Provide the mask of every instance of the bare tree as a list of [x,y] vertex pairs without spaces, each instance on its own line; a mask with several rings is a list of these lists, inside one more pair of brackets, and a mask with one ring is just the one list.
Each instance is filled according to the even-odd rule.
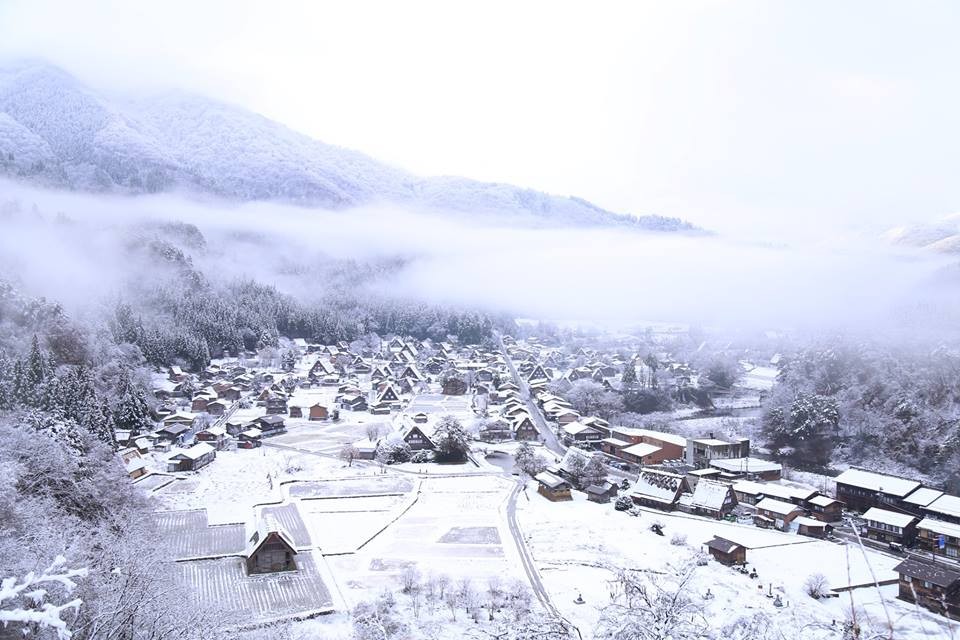
[[689,590],[691,580],[696,570],[696,565],[691,563],[681,567],[664,576],[658,575],[656,580],[651,579],[646,573],[634,570],[620,570],[614,583],[612,603],[603,608],[595,637],[611,640],[664,640],[699,637],[708,627],[700,606],[690,597]]
[[348,462],[348,467],[352,467],[352,463],[359,453],[356,447],[351,444],[347,443],[341,449],[339,454],[339,458],[344,461]]

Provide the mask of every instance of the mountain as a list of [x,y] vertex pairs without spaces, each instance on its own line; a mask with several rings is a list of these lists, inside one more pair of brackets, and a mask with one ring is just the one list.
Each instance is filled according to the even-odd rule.
[[63,70],[43,63],[29,62],[0,67],[0,175],[50,186],[84,191],[140,194],[188,190],[243,201],[277,201],[337,210],[367,204],[396,204],[418,210],[520,217],[532,216],[546,224],[626,225],[658,231],[693,231],[697,228],[676,218],[618,215],[575,197],[561,197],[505,184],[486,183],[459,177],[419,177],[389,166],[359,152],[325,144],[247,110],[199,96],[173,92],[147,98],[116,97],[90,88]]
[[929,223],[898,227],[890,230],[883,235],[889,241],[898,245],[923,249],[944,254],[960,254],[960,213],[946,216]]

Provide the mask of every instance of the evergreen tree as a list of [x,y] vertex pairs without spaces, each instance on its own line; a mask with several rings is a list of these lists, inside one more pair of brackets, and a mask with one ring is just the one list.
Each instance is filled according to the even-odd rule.
[[437,448],[437,461],[461,461],[465,460],[470,449],[470,437],[463,425],[454,416],[446,415],[441,418],[436,427],[432,439]]
[[133,435],[149,428],[152,424],[149,407],[147,403],[144,390],[131,380],[129,368],[123,366],[121,373],[117,391],[117,399],[114,406],[113,417],[116,428],[130,431]]
[[629,388],[635,386],[637,382],[637,378],[635,366],[632,362],[626,364],[621,380],[623,388]]

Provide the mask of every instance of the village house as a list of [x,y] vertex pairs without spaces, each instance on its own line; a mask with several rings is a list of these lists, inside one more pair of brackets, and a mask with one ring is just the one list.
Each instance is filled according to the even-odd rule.
[[943,494],[923,508],[924,515],[955,524],[960,524],[960,497],[947,494]]
[[732,485],[736,497],[739,503],[755,505],[765,498],[774,498],[781,501],[792,503],[804,509],[808,507],[809,501],[819,494],[816,490],[774,483],[769,483],[746,480],[739,480]]
[[872,507],[862,515],[865,521],[866,535],[871,539],[883,542],[894,542],[902,544],[910,544],[916,536],[916,525],[920,519],[915,516],[908,514],[881,509],[877,507]]
[[929,518],[925,518],[917,524],[917,540],[922,548],[932,553],[944,556],[956,561],[960,555],[960,524]]
[[326,406],[319,403],[316,403],[309,408],[309,414],[308,416],[310,421],[314,421],[327,420],[329,417],[329,412]]
[[748,438],[741,438],[733,442],[717,439],[711,433],[709,438],[691,439],[687,441],[684,457],[686,464],[695,468],[702,468],[710,466],[711,461],[718,459],[745,458],[750,456],[750,442]]
[[255,427],[251,427],[238,433],[238,448],[249,449],[260,447],[262,443],[262,431]]
[[273,414],[261,417],[257,420],[258,426],[264,437],[268,437],[274,435],[285,432],[285,424],[283,415]]
[[807,500],[808,509],[811,517],[826,523],[832,523],[841,521],[844,506],[842,502],[828,496],[817,495]]
[[540,438],[540,433],[530,415],[526,413],[522,413],[514,418],[512,423],[512,427],[513,438],[518,441],[538,441]]
[[436,447],[432,441],[418,425],[410,425],[403,434],[402,438],[409,446],[412,451],[425,450],[434,450]]
[[723,538],[716,536],[706,543],[707,550],[713,558],[722,564],[729,566],[746,564],[746,548],[738,544]]
[[196,439],[201,442],[206,442],[218,450],[222,450],[227,446],[228,436],[225,426],[212,426],[196,433]]
[[657,455],[662,451],[661,447],[647,443],[634,444],[621,448],[619,452],[619,457],[628,462],[639,465],[651,465],[656,464],[661,456]]
[[629,494],[634,503],[638,505],[668,511],[674,510],[681,496],[689,491],[689,487],[684,476],[664,471],[649,469],[645,469],[640,472],[638,479],[631,489]]
[[945,494],[941,491],[932,488],[924,487],[920,487],[912,492],[901,501],[901,508],[906,511],[918,516],[923,517],[925,513],[924,509],[936,500]]
[[534,479],[538,482],[538,493],[552,501],[561,501],[572,500],[571,487],[570,483],[548,471],[544,471],[536,475]]
[[362,460],[374,460],[377,452],[379,448],[380,440],[372,441],[368,438],[364,438],[364,439],[353,442],[352,445],[356,452],[355,457]]
[[177,443],[181,441],[190,430],[192,427],[181,423],[175,423],[163,426],[162,428],[156,431],[154,435],[160,440],[170,443]]
[[295,558],[297,552],[290,537],[279,524],[272,521],[261,521],[253,530],[249,532],[247,544],[243,554],[248,575],[286,571],[292,571],[297,569]]
[[698,483],[692,494],[686,494],[681,496],[677,503],[678,508],[687,513],[720,519],[731,512],[737,503],[732,487],[728,484],[702,478]]
[[904,504],[904,499],[922,486],[920,482],[856,468],[850,468],[835,478],[836,488],[836,498],[846,504],[849,509],[862,512],[874,507],[885,507],[902,508]]
[[766,528],[774,528],[785,532],[791,528],[791,523],[798,517],[803,515],[803,510],[795,504],[774,499],[775,498],[765,498],[756,504],[756,513],[754,517],[754,522],[759,526]]
[[794,519],[793,523],[797,528],[797,534],[822,539],[828,537],[833,530],[833,526],[826,522],[805,516],[799,516]]
[[750,457],[740,458],[719,459],[714,458],[709,461],[709,466],[724,472],[725,477],[733,479],[746,478],[755,478],[765,481],[775,481],[780,479],[782,475],[782,464]]
[[227,409],[227,404],[221,400],[217,400],[207,403],[206,407],[206,411],[209,415],[214,416],[223,416]]
[[295,418],[299,419],[303,417],[303,412],[302,407],[294,405],[289,405],[289,418]]
[[603,436],[597,429],[583,424],[579,422],[573,422],[562,427],[563,438],[565,443],[569,444],[576,443],[599,443]]
[[[722,473],[718,469],[710,468],[705,468],[703,469],[694,469],[687,472],[686,477],[691,490],[695,489],[700,479],[720,480]],[[739,495],[737,495],[738,503],[740,500]]]
[[588,485],[585,490],[588,501],[599,503],[608,503],[612,498],[616,497],[619,491],[619,487],[614,483],[608,481],[601,484]]
[[195,471],[205,466],[214,460],[216,456],[216,449],[207,443],[199,443],[187,449],[179,449],[167,458],[167,470],[170,472],[191,471]]
[[960,568],[950,565],[912,558],[902,562],[893,569],[899,574],[898,598],[905,601],[918,604],[929,610],[952,619],[960,619]]
[[269,415],[286,415],[288,412],[288,400],[285,395],[278,393],[270,393],[265,400],[266,413]]

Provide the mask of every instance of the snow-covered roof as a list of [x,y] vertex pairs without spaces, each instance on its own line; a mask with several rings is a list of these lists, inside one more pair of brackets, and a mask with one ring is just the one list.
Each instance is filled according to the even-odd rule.
[[579,422],[573,422],[563,426],[563,431],[569,435],[577,435],[582,433],[591,432],[597,433],[596,429],[587,425],[585,425]]
[[375,451],[379,443],[379,440],[375,442],[370,440],[368,437],[363,439],[359,440],[352,443],[352,446],[356,449],[361,452],[370,452]]
[[834,482],[881,492],[894,496],[904,497],[921,486],[920,482],[855,468],[851,468],[836,477]]
[[565,480],[547,471],[543,471],[534,477],[535,480],[551,489],[555,489],[567,484]]
[[692,495],[689,499],[689,504],[693,506],[714,510],[720,510],[723,506],[729,491],[729,485],[711,480],[707,479],[700,479],[697,484]]
[[601,440],[602,443],[605,443],[615,447],[625,447],[630,445],[630,443],[613,437],[609,437]]
[[782,465],[778,463],[768,461],[750,457],[744,458],[716,459],[710,459],[710,465],[721,470],[730,472],[751,473],[759,473],[775,471],[782,471]]
[[146,461],[141,458],[137,457],[132,459],[126,463],[126,469],[128,473],[141,469],[146,467]]
[[838,501],[828,496],[819,495],[809,499],[810,504],[817,506],[824,507],[830,506]]
[[218,436],[226,435],[226,431],[225,427],[221,426],[212,426],[205,430],[208,433],[213,435]]
[[913,515],[905,514],[886,510],[875,507],[871,507],[863,516],[864,520],[892,526],[902,528],[907,526],[916,519]]
[[769,511],[779,515],[787,515],[799,509],[795,504],[781,501],[773,498],[765,498],[756,504],[756,508],[759,510]]
[[944,494],[926,506],[926,510],[932,512],[945,515],[956,518],[960,516],[960,497]]
[[707,547],[726,554],[730,553],[740,548],[740,545],[734,542],[719,537],[715,537],[706,543],[705,543]]
[[683,476],[659,470],[645,469],[640,474],[630,493],[631,496],[635,495],[645,499],[671,504],[676,500],[677,494],[683,483]]
[[924,507],[930,504],[944,494],[943,492],[935,489],[925,487],[921,487],[910,494],[903,500],[905,503]]
[[244,557],[250,557],[264,543],[271,534],[275,534],[291,551],[292,553],[296,553],[296,548],[293,543],[292,539],[275,518],[271,517],[265,517],[260,519],[256,525],[252,526],[248,525],[247,535],[248,541],[244,551]]
[[917,526],[918,529],[924,529],[939,534],[943,534],[950,537],[960,538],[960,524],[952,523],[931,518],[924,518]]
[[713,447],[724,446],[728,445],[733,444],[722,440],[710,438],[703,439],[693,439],[693,442],[707,446]]
[[192,460],[197,460],[203,456],[215,451],[215,450],[209,443],[199,443],[187,449],[181,449],[172,454],[169,458],[185,457]]
[[763,495],[769,497],[773,497],[785,501],[789,501],[794,499],[803,500],[807,500],[817,493],[815,489],[806,489],[773,483],[763,483],[752,481],[744,480],[733,483],[733,488],[735,492],[750,495]]
[[[676,445],[681,447],[685,447],[687,442],[687,438],[673,434],[657,431],[645,429],[634,429],[634,435],[645,437]],[[622,431],[622,429],[617,429],[618,431]]]
[[652,454],[662,450],[662,448],[655,445],[644,443],[638,443],[622,449],[622,452],[641,458]]
[[244,431],[240,434],[247,437],[252,438],[260,437],[262,434],[262,430],[255,428],[251,428]]
[[819,520],[805,516],[797,516],[793,521],[793,523],[799,526],[804,526],[816,528],[823,528],[828,524]]

